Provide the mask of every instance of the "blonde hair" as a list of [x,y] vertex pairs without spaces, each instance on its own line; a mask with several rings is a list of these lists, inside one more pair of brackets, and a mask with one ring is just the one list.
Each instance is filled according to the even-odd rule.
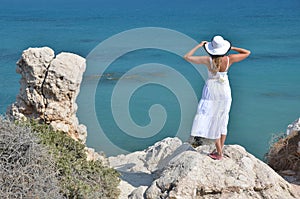
[[222,57],[224,56],[212,56],[212,63],[209,68],[208,68],[211,73],[215,74],[220,71],[220,69],[222,62]]

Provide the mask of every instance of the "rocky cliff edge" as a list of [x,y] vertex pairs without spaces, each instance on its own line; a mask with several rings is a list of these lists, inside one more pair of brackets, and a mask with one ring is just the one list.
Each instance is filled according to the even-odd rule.
[[121,179],[120,188],[122,193],[120,198],[124,198],[139,199],[144,198],[151,199],[174,198],[181,199],[198,198],[223,199],[221,198],[240,199],[254,198],[287,199],[294,199],[298,197],[290,184],[286,181],[267,165],[249,153],[242,147],[238,145],[227,145],[224,149],[224,158],[221,160],[212,160],[207,154],[213,150],[213,146],[209,145],[205,145],[194,148],[189,143],[183,143],[177,138],[166,138],[143,151],[139,151],[125,155],[121,155],[109,158],[110,165],[118,170],[122,174]]

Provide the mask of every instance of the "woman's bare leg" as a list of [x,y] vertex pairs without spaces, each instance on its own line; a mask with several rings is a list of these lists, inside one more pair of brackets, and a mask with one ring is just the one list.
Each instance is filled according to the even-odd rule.
[[220,141],[221,147],[222,151],[223,149],[226,138],[226,135],[221,135]]
[[215,144],[218,157],[217,155],[216,157],[216,155],[213,151],[210,155],[209,153],[209,156],[214,159],[218,159],[218,160],[222,158],[223,154],[223,149],[226,138],[226,135],[221,135],[221,137],[215,140]]
[[221,142],[221,138],[217,138],[219,139],[216,139],[215,143],[216,149],[218,153],[218,155],[222,156],[222,149]]

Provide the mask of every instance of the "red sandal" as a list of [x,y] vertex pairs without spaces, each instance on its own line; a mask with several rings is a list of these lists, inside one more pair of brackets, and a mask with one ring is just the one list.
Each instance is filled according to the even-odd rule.
[[207,155],[218,155],[218,152],[214,150],[215,151],[213,151],[209,154]]
[[210,153],[212,154],[209,154],[209,158],[210,157],[215,160],[221,160],[222,158],[222,156],[214,153]]

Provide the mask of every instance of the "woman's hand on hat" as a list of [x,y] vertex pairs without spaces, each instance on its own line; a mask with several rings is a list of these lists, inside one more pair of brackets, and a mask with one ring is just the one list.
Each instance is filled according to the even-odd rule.
[[200,41],[202,42],[198,45],[201,47],[205,45],[206,42],[207,44],[207,41]]

